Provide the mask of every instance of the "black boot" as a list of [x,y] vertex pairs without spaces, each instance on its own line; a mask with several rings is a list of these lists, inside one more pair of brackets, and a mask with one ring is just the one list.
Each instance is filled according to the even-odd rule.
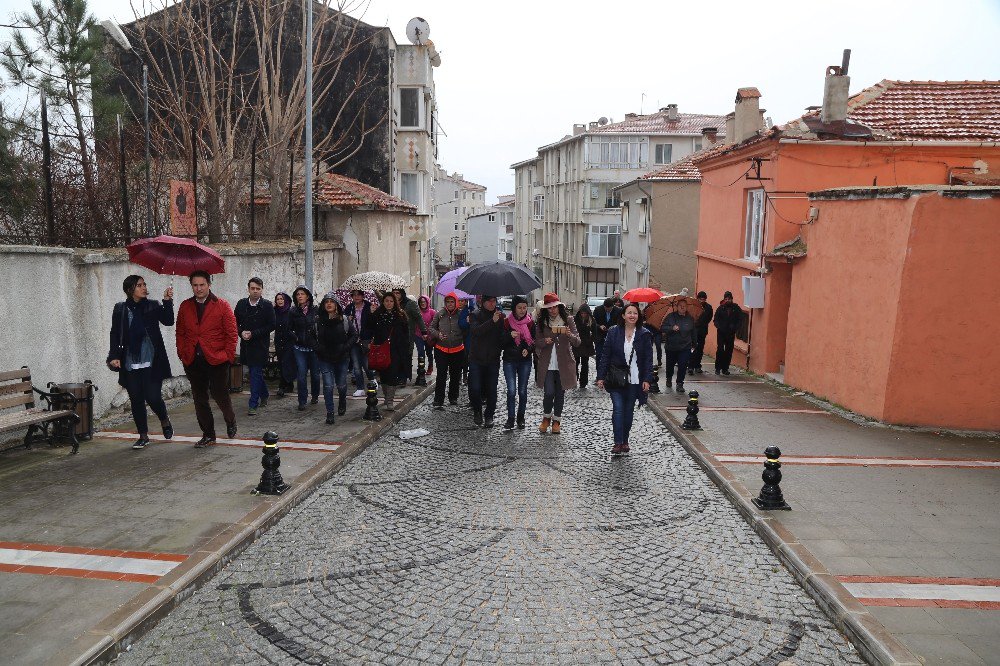
[[474,408],[474,414],[473,419],[476,426],[482,426],[484,422],[483,417],[483,413],[481,408]]
[[338,415],[342,416],[346,414],[347,406],[347,393],[346,388],[339,391]]

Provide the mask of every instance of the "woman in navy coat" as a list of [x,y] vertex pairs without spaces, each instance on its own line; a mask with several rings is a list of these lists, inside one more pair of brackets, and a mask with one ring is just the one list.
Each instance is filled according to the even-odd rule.
[[168,358],[159,325],[174,325],[173,292],[172,286],[165,291],[162,303],[147,298],[148,291],[144,278],[133,274],[123,281],[123,289],[127,299],[115,305],[113,310],[109,350],[106,362],[110,369],[118,371],[120,384],[128,392],[133,417],[139,436],[132,449],[143,449],[149,443],[146,404],[160,418],[163,435],[167,439],[172,439],[173,431],[161,393],[162,381],[172,376]]
[[612,420],[614,443],[611,453],[617,455],[630,452],[629,435],[632,425],[636,401],[642,407],[647,401],[650,384],[653,380],[652,360],[653,356],[652,335],[642,325],[642,314],[636,304],[628,304],[622,315],[622,323],[609,329],[597,369],[597,386],[604,388],[609,365],[628,366],[628,386],[621,388],[607,388],[613,403]]

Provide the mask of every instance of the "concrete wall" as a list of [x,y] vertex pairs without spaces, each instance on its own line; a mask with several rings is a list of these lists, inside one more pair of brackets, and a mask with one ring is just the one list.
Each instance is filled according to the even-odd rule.
[[685,287],[695,294],[696,260],[694,252],[697,245],[699,212],[700,184],[696,181],[652,181],[645,187],[653,193],[649,257],[649,286],[670,293],[678,293]]
[[[95,397],[95,414],[104,413],[119,390],[116,373],[109,371],[104,363],[109,347],[110,318],[114,304],[125,299],[121,287],[124,277],[134,273],[146,278],[151,298],[161,299],[170,278],[129,263],[124,249],[92,250],[20,246],[0,246],[0,339],[0,369],[32,368],[34,384],[42,389],[47,382],[79,382],[90,379],[100,388]],[[246,281],[254,275],[262,277],[268,299],[280,290],[290,291],[303,280],[304,258],[299,242],[214,246],[226,260],[227,274],[215,276],[212,291],[232,304],[246,295]],[[338,244],[316,243],[314,266],[316,285],[331,285],[337,270]],[[183,369],[176,355],[173,326],[162,328],[173,374],[183,376]],[[174,278],[175,305],[192,294],[184,276]],[[171,391],[184,389],[182,385],[167,388]]]

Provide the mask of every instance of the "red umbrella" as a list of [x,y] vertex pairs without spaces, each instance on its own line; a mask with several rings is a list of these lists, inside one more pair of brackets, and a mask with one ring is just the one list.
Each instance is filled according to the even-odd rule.
[[663,295],[659,290],[645,287],[628,290],[623,296],[623,300],[633,303],[651,303],[660,299]]
[[202,270],[212,274],[223,273],[225,269],[225,260],[216,252],[192,239],[163,235],[156,237],[137,240],[127,247],[130,261],[162,275],[181,275],[186,276],[197,270]]

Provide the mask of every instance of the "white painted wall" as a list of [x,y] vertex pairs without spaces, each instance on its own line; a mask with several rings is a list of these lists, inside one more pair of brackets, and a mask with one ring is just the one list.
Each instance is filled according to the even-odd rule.
[[[90,378],[99,389],[95,397],[95,414],[105,413],[119,390],[116,375],[103,364],[108,351],[111,314],[114,304],[125,299],[121,282],[132,273],[142,275],[149,285],[151,298],[160,299],[171,278],[129,263],[124,249],[92,250],[20,246],[0,246],[0,367],[0,371],[30,366],[34,385],[42,389],[48,382],[81,382]],[[304,258],[300,242],[267,242],[214,247],[226,260],[227,274],[214,276],[213,291],[233,305],[246,294],[246,281],[255,274],[264,280],[266,297],[272,300],[276,291],[290,291],[303,280]],[[314,268],[316,283],[325,287],[335,280],[340,244],[316,242]],[[183,369],[177,357],[173,327],[162,328],[173,375],[183,377]],[[174,277],[175,308],[191,294],[186,278]],[[184,382],[164,388],[171,393],[185,387]]]

